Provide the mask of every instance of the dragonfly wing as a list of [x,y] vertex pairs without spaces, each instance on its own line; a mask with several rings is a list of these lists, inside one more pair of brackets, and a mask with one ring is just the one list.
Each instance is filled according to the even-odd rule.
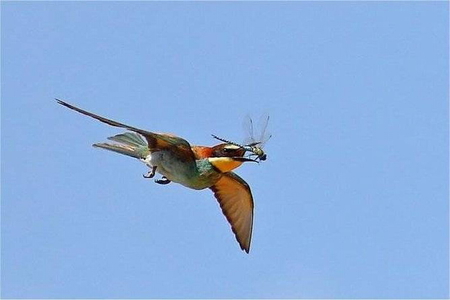
[[243,125],[245,132],[245,138],[243,144],[246,145],[258,145],[262,148],[264,144],[271,136],[267,131],[268,123],[270,118],[268,114],[263,114],[260,118],[256,127],[255,123],[252,118],[248,115],[244,118]]
[[244,118],[242,125],[245,133],[245,137],[243,143],[245,145],[247,145],[255,142],[254,131],[254,126],[252,118],[248,115],[247,114]]

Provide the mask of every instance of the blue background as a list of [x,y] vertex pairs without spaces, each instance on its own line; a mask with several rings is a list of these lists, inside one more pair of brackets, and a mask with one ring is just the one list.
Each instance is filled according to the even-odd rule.
[[[258,298],[364,298],[448,298],[449,258],[448,152],[449,2],[281,2],[191,2],[187,3],[139,2],[2,2],[2,161],[2,254],[2,297],[63,298],[245,297]],[[243,166],[236,171],[251,185],[256,205],[252,249],[248,255],[241,251],[210,190],[193,191],[176,184],[161,186],[141,177],[148,169],[136,160],[92,148],[91,144],[122,131],[83,116],[56,104],[56,96],[93,112],[152,131],[176,133],[194,144],[213,145],[212,133],[237,141],[243,141],[242,121],[248,113],[256,119],[267,112],[271,117],[269,129],[273,136],[267,144],[268,162]]]

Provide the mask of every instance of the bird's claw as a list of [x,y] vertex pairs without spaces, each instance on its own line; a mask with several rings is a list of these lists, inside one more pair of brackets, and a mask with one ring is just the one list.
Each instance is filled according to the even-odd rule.
[[164,185],[168,184],[172,181],[168,179],[164,176],[163,175],[162,179],[156,179],[155,182],[156,183]]
[[155,176],[156,170],[157,167],[155,166],[154,165],[150,171],[149,170],[147,174],[143,174],[143,177],[148,179],[149,178],[153,178]]
[[155,174],[153,172],[149,171],[147,174],[143,174],[142,176],[147,179],[149,178],[153,178]]

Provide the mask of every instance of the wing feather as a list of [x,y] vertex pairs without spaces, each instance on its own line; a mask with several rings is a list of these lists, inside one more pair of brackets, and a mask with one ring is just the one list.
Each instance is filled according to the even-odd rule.
[[249,185],[239,176],[232,172],[228,172],[223,174],[222,178],[214,185],[210,187],[219,203],[223,213],[226,217],[242,250],[249,252],[252,233],[254,204],[253,199]]
[[140,134],[146,138],[148,145],[150,151],[154,151],[164,149],[170,150],[179,157],[179,159],[190,162],[194,162],[195,158],[190,145],[186,140],[172,135],[162,134],[151,132],[106,118],[87,111],[70,104],[59,99],[56,99],[58,103],[64,106],[80,113],[96,119],[101,122],[105,123],[111,126],[123,128]]

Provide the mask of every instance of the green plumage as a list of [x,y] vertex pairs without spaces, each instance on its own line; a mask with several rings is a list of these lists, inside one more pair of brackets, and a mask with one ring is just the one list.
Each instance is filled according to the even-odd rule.
[[128,132],[116,135],[108,138],[108,139],[118,143],[119,144],[99,143],[93,144],[94,147],[96,147],[112,151],[121,154],[140,159],[145,159],[150,153],[147,142],[139,134],[132,132]]

